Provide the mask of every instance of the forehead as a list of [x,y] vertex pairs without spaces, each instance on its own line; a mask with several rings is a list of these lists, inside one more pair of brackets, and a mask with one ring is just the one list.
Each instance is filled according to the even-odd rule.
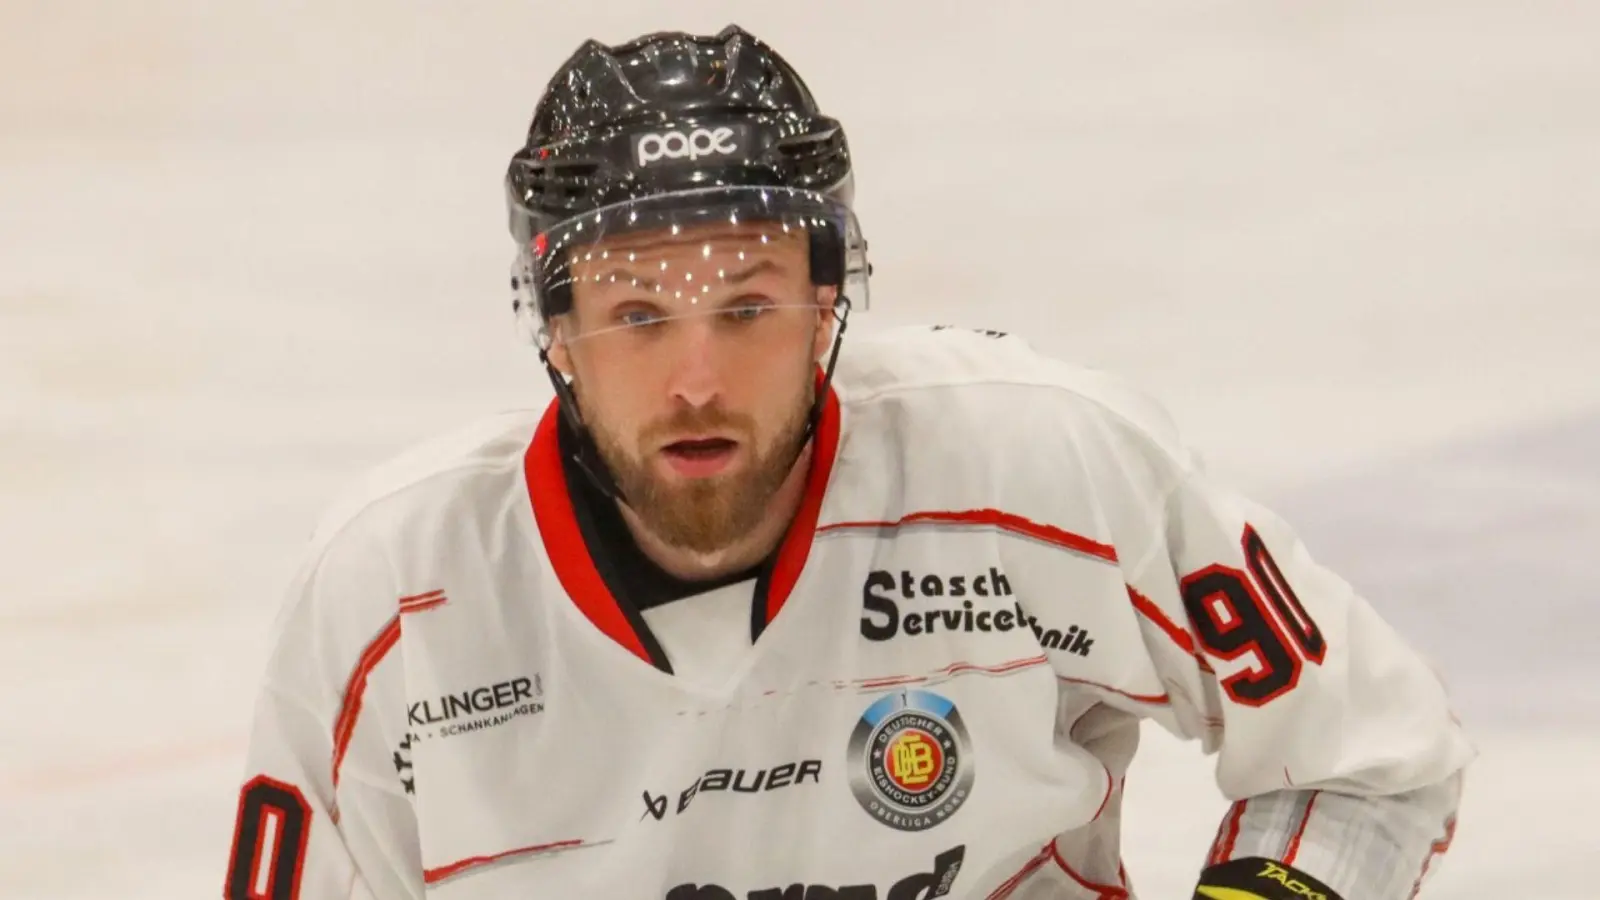
[[571,263],[575,270],[602,264],[618,265],[695,257],[726,260],[730,257],[751,261],[793,262],[805,259],[809,250],[808,233],[797,226],[767,222],[729,223],[723,222],[689,227],[680,226],[610,235],[573,251]]

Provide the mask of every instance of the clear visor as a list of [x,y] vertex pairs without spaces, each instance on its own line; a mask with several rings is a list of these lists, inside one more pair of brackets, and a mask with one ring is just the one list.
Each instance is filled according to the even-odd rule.
[[684,340],[736,340],[750,353],[808,335],[844,308],[867,303],[867,259],[858,223],[849,209],[820,195],[791,189],[740,187],[695,190],[617,204],[563,222],[535,236],[523,262],[545,308],[553,311],[549,338],[568,345],[602,339],[607,345],[639,351]]

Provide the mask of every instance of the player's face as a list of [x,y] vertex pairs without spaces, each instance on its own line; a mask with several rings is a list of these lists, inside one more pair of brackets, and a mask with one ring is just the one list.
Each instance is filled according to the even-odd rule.
[[572,263],[574,309],[555,323],[551,361],[572,376],[580,411],[633,511],[658,538],[671,546],[700,553],[722,550],[757,527],[787,475],[814,396],[814,365],[830,344],[834,288],[818,288],[810,282],[808,241],[804,233],[753,223],[609,238],[583,251]]

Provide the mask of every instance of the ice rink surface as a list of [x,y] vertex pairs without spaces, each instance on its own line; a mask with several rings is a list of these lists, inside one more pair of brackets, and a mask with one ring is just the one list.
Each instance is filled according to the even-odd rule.
[[[7,0],[0,16],[0,697],[0,897],[46,900],[217,896],[247,714],[279,595],[323,503],[351,475],[427,434],[501,408],[545,403],[543,375],[510,330],[501,174],[548,72],[586,35],[618,40],[655,28],[715,29],[733,19],[776,42],[850,131],[859,169],[859,210],[877,262],[873,306],[852,328],[939,321],[1015,330],[1051,352],[1125,373],[1162,397],[1216,469],[1271,503],[1445,670],[1480,749],[1456,842],[1423,897],[1595,900],[1600,709],[1595,648],[1600,528],[1600,6],[1568,0],[1424,0],[1386,4],[905,2],[510,4]],[[1127,867],[1144,898],[1184,898],[1223,808],[1199,753],[1152,732],[1129,780]]]

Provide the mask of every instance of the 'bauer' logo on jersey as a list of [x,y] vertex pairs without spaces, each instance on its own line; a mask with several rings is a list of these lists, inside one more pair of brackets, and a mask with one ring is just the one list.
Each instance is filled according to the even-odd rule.
[[1042,647],[1088,656],[1094,640],[1076,624],[1063,631],[1040,625],[1035,617],[1026,614],[1019,603],[1005,609],[979,608],[972,600],[964,600],[960,606],[929,609],[902,609],[903,602],[922,598],[963,597],[969,594],[984,598],[1011,596],[1011,589],[1005,575],[992,567],[988,572],[969,577],[928,575],[918,577],[907,571],[900,571],[898,581],[893,573],[881,570],[870,572],[863,586],[863,613],[860,625],[861,635],[870,641],[887,641],[900,635],[915,636],[947,632],[1007,632],[1020,627],[1031,628]]
[[738,141],[747,130],[729,125],[713,128],[697,128],[687,132],[675,131],[639,135],[634,140],[634,149],[639,166],[647,166],[664,160],[677,161],[694,161],[703,157],[731,155],[739,151]]
[[903,831],[923,831],[940,824],[956,812],[968,798],[975,777],[969,739],[959,712],[952,701],[931,691],[911,690],[880,698],[863,713],[848,741],[847,752],[851,790],[864,810],[884,824]]
[[[679,794],[675,813],[680,814],[685,812],[696,795],[701,793],[727,791],[752,794],[810,782],[819,783],[822,766],[821,760],[811,759],[781,764],[770,769],[711,769]],[[645,789],[642,797],[647,809],[640,819],[650,816],[659,821],[668,815],[669,795],[655,795]]]

